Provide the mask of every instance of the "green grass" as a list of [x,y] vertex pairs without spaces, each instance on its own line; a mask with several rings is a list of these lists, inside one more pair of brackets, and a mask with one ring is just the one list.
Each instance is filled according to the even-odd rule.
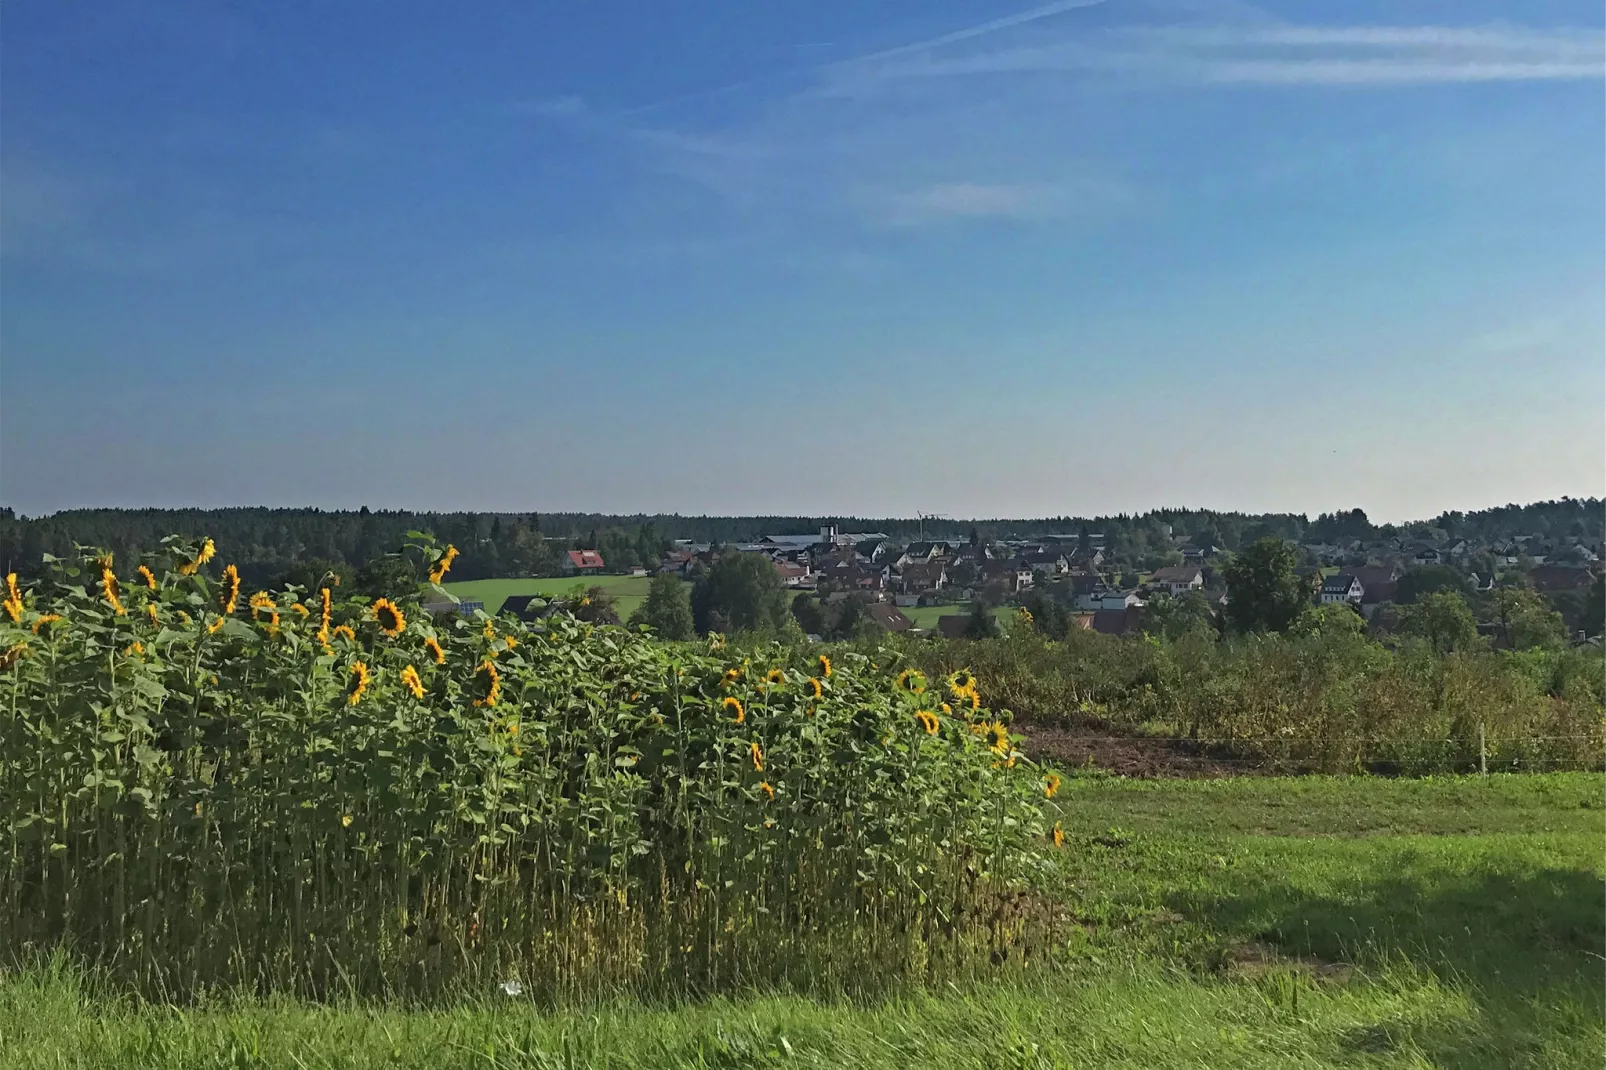
[[433,1011],[248,1001],[186,1009],[138,1009],[66,974],[37,970],[0,982],[0,1068],[120,1066],[453,1067],[1126,1067],[1159,1070],[1184,1067],[1595,1067],[1606,1045],[1603,1027],[1603,778],[1592,773],[1404,780],[1322,778],[1173,781],[1068,778],[1055,801],[1069,839],[1058,859],[1056,906],[1071,922],[1062,961],[1022,982],[983,984],[857,1006],[762,995],[668,1007],[617,1005],[553,1012],[493,993],[475,993],[453,1008]]
[[616,608],[621,620],[626,619],[644,602],[652,577],[605,575],[592,577],[573,577],[477,580],[446,583],[445,588],[459,599],[483,601],[487,612],[495,614],[507,598],[516,595],[565,595],[580,587],[599,586],[615,599]]
[[[970,606],[966,604],[952,605],[900,607],[900,611],[913,622],[914,627],[924,629],[937,629],[939,617],[950,615],[969,616]],[[1000,624],[1007,628],[1017,608],[1012,606],[1002,606],[995,608],[994,613]]]

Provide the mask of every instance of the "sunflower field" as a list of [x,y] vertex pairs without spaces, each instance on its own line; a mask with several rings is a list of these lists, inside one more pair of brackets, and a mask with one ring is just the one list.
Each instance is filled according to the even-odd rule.
[[[559,614],[537,623],[425,613],[416,594],[376,599],[343,596],[337,585],[250,592],[212,544],[173,539],[139,563],[85,550],[29,586],[8,575],[0,624],[0,959],[67,954],[140,991],[173,999],[216,990],[426,997],[505,984],[555,1002],[626,993],[669,996],[738,989],[875,990],[1029,958],[1043,928],[1029,890],[1060,837],[1038,807],[1059,786],[1018,753],[1005,715],[990,715],[968,673],[932,681],[870,653],[827,659],[777,647],[734,655],[717,639],[692,647]],[[439,584],[456,555],[421,538],[409,547]]]

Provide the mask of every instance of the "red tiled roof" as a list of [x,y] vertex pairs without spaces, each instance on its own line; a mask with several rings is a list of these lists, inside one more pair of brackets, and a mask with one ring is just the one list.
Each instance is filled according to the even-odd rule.
[[569,560],[576,568],[585,569],[593,568],[600,569],[604,567],[603,557],[595,550],[569,550],[568,554]]

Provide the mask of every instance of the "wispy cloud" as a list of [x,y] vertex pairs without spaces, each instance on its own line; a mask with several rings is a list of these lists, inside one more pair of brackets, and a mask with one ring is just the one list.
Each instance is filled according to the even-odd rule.
[[1363,86],[1391,86],[1467,82],[1599,79],[1606,74],[1606,40],[1600,30],[1577,28],[1536,29],[1502,24],[1479,26],[1315,26],[1258,22],[1211,26],[1126,26],[1035,35],[1030,39],[963,49],[923,49],[911,54],[879,54],[834,69],[838,91],[863,92],[877,82],[965,75],[1052,73],[1091,76],[1121,76],[1162,83]]

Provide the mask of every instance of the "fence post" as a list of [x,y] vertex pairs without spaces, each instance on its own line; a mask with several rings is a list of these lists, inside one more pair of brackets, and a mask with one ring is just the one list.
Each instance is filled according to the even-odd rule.
[[1485,731],[1485,727],[1484,723],[1480,722],[1479,729],[1479,762],[1480,776],[1487,777],[1487,757]]

